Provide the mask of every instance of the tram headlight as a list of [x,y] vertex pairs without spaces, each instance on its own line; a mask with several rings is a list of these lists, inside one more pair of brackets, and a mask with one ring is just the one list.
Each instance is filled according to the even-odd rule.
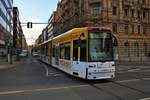
[[115,66],[115,62],[114,63],[113,61],[112,66]]
[[112,66],[115,66],[115,64],[112,64]]
[[89,65],[89,68],[96,68],[96,65],[94,63],[93,65]]

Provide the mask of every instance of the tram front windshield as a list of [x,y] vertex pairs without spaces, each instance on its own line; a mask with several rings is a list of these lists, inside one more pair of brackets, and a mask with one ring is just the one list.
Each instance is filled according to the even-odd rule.
[[111,31],[105,30],[92,30],[90,31],[89,32],[89,62],[99,62],[103,61],[101,62],[108,61],[112,61],[113,59],[113,51],[112,42]]

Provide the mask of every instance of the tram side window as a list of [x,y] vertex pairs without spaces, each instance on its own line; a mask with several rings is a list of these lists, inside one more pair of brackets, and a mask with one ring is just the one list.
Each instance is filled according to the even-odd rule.
[[80,51],[80,61],[86,61],[86,40],[82,40],[81,42]]
[[60,59],[64,59],[65,57],[64,58],[65,52],[65,47],[62,43],[62,45],[60,45]]
[[61,44],[60,47],[60,59],[63,59],[70,60],[70,45],[71,47],[70,43],[69,41],[69,43]]
[[44,49],[45,51],[45,56],[49,55],[48,54],[48,45],[46,44]]
[[59,58],[60,53],[60,49],[58,45],[56,48],[55,46],[55,57],[58,57]]
[[66,60],[70,60],[70,47],[68,46],[69,47],[65,47],[65,58]]
[[75,40],[73,42],[73,60],[76,61],[78,60],[78,42],[79,41]]
[[64,44],[65,50],[64,54],[65,52],[65,58],[66,60],[70,60],[70,49],[71,43],[69,42]]
[[55,47],[53,47],[53,57],[55,57]]

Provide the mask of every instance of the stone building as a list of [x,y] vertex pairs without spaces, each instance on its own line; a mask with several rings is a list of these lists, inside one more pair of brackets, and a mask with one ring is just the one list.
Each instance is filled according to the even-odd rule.
[[104,26],[111,27],[112,29],[113,34],[117,39],[117,43],[118,43],[117,47],[114,47],[115,54],[119,54],[119,61],[146,61],[149,59],[150,51],[150,0],[62,0],[58,3],[56,11],[53,14],[53,19],[52,23],[53,27],[53,32],[54,36],[56,36],[63,33],[64,32],[76,27],[95,26]]
[[15,52],[19,51],[18,52],[22,50],[23,48],[24,50],[24,44],[27,45],[26,41],[23,39],[25,39],[23,31],[19,17],[19,12],[18,7],[13,7],[13,45]]
[[52,39],[54,36],[53,37],[54,26],[53,28],[54,25],[53,20],[54,22],[54,18],[55,12],[53,12],[53,13],[48,20],[47,30],[48,34],[48,39]]
[[12,41],[12,23],[11,25],[12,21],[12,12],[13,0],[0,0],[0,56],[6,55],[7,53],[7,49],[8,45],[11,45]]

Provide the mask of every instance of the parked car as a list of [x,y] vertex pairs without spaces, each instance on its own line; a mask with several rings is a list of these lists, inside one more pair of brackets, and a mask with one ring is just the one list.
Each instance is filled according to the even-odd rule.
[[39,56],[39,52],[32,52],[32,56],[34,57],[38,57]]
[[21,57],[27,57],[28,55],[28,51],[26,50],[22,50],[20,54],[18,55]]

